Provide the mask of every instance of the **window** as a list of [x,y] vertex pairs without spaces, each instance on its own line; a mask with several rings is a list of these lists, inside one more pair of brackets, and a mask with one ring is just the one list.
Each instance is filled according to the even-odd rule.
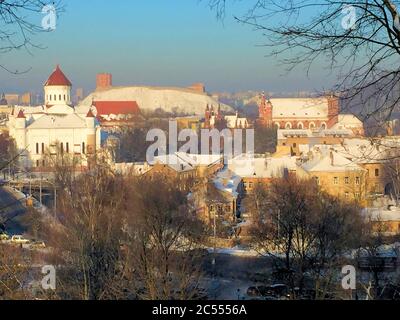
[[345,184],[349,184],[350,182],[350,181],[349,177],[345,177]]
[[36,143],[36,154],[39,154],[39,143]]
[[59,96],[59,101],[63,100],[62,99],[61,93]]
[[62,155],[64,152],[64,145],[62,142],[60,145],[60,151]]
[[69,153],[69,144],[67,141],[66,146],[66,153]]
[[339,183],[339,178],[338,177],[334,177],[333,181],[334,185],[338,185]]
[[86,154],[85,143],[86,142],[82,142],[82,153],[85,154]]
[[42,154],[46,153],[45,152],[45,145],[43,142],[41,146],[42,148]]
[[54,101],[58,100],[55,98],[57,98],[55,94],[54,95]]
[[356,185],[360,185],[360,177],[356,177],[355,181]]
[[379,177],[380,174],[379,169],[375,169],[375,177]]
[[51,101],[52,100],[52,96],[50,94],[49,96],[49,101]]
[[40,161],[38,159],[36,162],[36,167],[39,167],[40,165]]

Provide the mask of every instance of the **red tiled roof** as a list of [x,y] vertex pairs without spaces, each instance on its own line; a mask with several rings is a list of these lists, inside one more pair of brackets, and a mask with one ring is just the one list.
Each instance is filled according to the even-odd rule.
[[18,114],[17,118],[25,118],[25,116],[23,110],[21,109]]
[[53,72],[48,79],[45,84],[45,86],[72,86],[72,84],[62,71],[59,66],[58,64],[56,68]]
[[138,105],[136,101],[94,101],[93,104],[96,107],[97,111],[97,115],[108,115],[113,114],[117,115],[122,114],[139,114],[140,110]]

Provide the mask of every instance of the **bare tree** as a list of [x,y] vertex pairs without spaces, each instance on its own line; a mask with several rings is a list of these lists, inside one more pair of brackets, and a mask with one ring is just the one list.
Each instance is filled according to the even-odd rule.
[[186,196],[177,186],[178,182],[158,177],[151,180],[141,178],[133,182],[128,189],[127,209],[126,247],[127,257],[131,260],[132,273],[135,278],[134,284],[139,298],[144,299],[159,299],[163,300],[178,299],[194,299],[198,295],[199,287],[201,261],[197,257],[196,249],[201,241],[204,232],[202,223],[188,208]]
[[[43,9],[50,5],[56,10],[55,14],[60,14],[63,8],[61,2],[62,1],[39,0],[2,0],[0,3],[0,55],[4,55],[14,50],[25,49],[28,53],[33,48],[44,48],[32,41],[32,37],[36,34],[49,31],[44,28],[41,23],[44,16],[42,13]],[[18,71],[18,69],[12,69],[8,65],[0,64],[0,68],[12,73],[21,73],[29,71],[29,70]]]
[[[265,45],[269,55],[276,57],[289,72],[296,67],[303,67],[308,74],[313,67],[323,65],[331,72],[337,74],[336,84],[327,90],[340,95],[350,107],[365,119],[373,119],[380,124],[398,111],[400,70],[398,64],[400,48],[399,0],[354,0],[346,1],[324,0],[286,0],[282,1],[268,0],[253,0],[246,2],[249,10],[234,17],[239,21],[249,25],[261,32],[266,38]],[[218,13],[218,17],[223,18],[230,0],[210,0],[209,4]]]
[[17,247],[13,247],[7,244],[0,244],[0,300],[6,300],[27,299],[32,298],[32,296],[27,289],[27,282],[29,278],[29,273],[28,266],[31,260],[27,253]]
[[[326,195],[318,190],[318,186],[311,180],[299,180],[293,176],[282,179],[274,179],[266,190],[258,194],[263,196],[257,200],[258,211],[254,212],[252,232],[254,244],[261,254],[272,257],[277,267],[276,275],[283,279],[291,288],[298,287],[302,290],[310,287],[309,280],[313,283],[318,298],[324,298],[332,285],[333,278],[326,276],[338,262],[344,251],[353,246],[357,249],[357,236],[361,220],[360,211],[354,204],[348,205],[340,202]],[[307,273],[310,277],[306,277]]]

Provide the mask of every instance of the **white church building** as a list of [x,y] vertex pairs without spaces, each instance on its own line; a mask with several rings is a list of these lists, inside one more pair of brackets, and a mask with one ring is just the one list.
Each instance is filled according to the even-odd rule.
[[39,171],[47,166],[44,154],[55,155],[60,152],[78,156],[82,159],[82,166],[86,166],[88,156],[95,153],[100,147],[101,143],[101,129],[95,117],[90,108],[82,108],[74,107],[71,102],[71,90],[72,84],[64,74],[58,65],[44,85],[45,104],[41,106],[29,107],[16,106],[10,114],[8,124],[10,136],[14,138],[17,147],[22,153],[20,164],[24,167]]

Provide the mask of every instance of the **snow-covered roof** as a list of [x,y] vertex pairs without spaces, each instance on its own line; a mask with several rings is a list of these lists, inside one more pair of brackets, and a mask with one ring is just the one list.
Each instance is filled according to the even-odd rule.
[[81,117],[76,114],[57,115],[55,114],[44,114],[39,118],[35,120],[29,125],[28,124],[28,129],[51,129],[56,128],[54,129],[69,128],[86,128],[86,121]]
[[330,148],[328,149],[326,145],[325,148],[314,147],[309,153],[308,156],[309,158],[301,166],[305,171],[310,172],[336,172],[359,171],[366,171],[362,167],[340,154],[336,152]]
[[282,176],[284,172],[284,169],[292,170],[296,170],[296,158],[288,156],[277,158],[267,157],[257,158],[253,158],[247,154],[243,154],[229,161],[228,166],[229,170],[230,170],[239,176],[245,178],[269,178]]
[[154,160],[149,164],[153,165],[159,163],[167,165],[176,171],[180,172],[189,171],[199,166],[208,166],[222,162],[222,155],[205,155],[191,154],[180,152],[178,152],[173,154],[165,155],[154,157]]
[[318,118],[324,118],[324,119],[328,117],[328,98],[277,98],[270,100],[272,104],[273,108],[273,119],[297,117],[297,119]]
[[231,194],[235,199],[239,195],[238,191],[242,178],[229,169],[225,168],[225,169],[217,173],[216,177],[213,180],[214,184],[218,190],[226,192]]
[[391,210],[387,209],[375,208],[368,208],[363,211],[364,216],[369,219],[373,221],[387,222],[394,221],[400,221],[400,208],[393,207]]
[[351,130],[347,129],[335,130],[337,129],[321,129],[317,130],[303,129],[279,129],[277,134],[278,140],[283,140],[289,137],[306,137],[311,138],[315,137],[316,138],[336,136],[344,137],[348,137],[353,135],[353,132]]

